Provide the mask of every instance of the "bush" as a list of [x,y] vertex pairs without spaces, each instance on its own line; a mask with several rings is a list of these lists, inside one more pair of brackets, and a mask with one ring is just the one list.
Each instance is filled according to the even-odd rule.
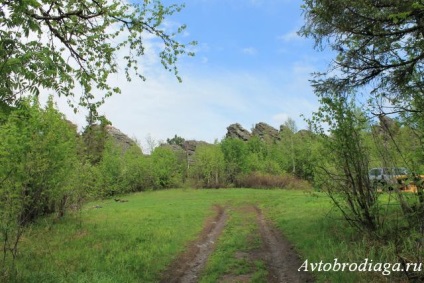
[[195,160],[194,164],[191,168],[191,175],[194,179],[195,183],[194,182],[195,187],[212,188],[216,188],[225,187],[225,165],[224,156],[219,145],[199,145],[196,149]]
[[167,147],[158,147],[154,149],[151,155],[151,165],[154,187],[158,189],[177,187],[181,186],[182,182],[182,175],[181,171],[182,169],[178,161],[177,154]]
[[296,189],[303,189],[301,190],[311,189],[311,185],[306,181],[298,178],[290,174],[286,174],[274,175],[267,173],[254,172],[239,176],[236,181],[236,186],[246,188],[259,188],[263,189],[268,188],[273,188]]
[[125,150],[112,139],[108,139],[105,143],[105,147],[102,156],[101,160],[97,166],[95,166],[99,176],[99,180],[96,191],[97,197],[107,197],[115,195],[146,190],[150,189],[156,185],[156,177],[152,159],[144,156],[141,150],[138,146],[134,145]]
[[150,159],[144,156],[141,150],[138,146],[133,145],[124,153],[123,158],[123,185],[128,192],[134,192],[147,190],[151,189],[154,185],[154,178],[153,173],[151,169],[151,163]]
[[[1,113],[5,120],[0,123],[0,238],[2,254],[0,281],[7,281],[8,274],[14,270],[13,262],[17,255],[20,239],[30,223],[43,215],[54,213],[63,216],[70,201],[74,201],[73,194],[79,189],[75,186],[78,177],[76,173],[81,166],[77,153],[77,144],[76,131],[55,108],[51,99],[43,110],[36,99],[32,100],[23,100],[11,113]],[[10,260],[11,264],[9,269],[6,263]]]
[[117,146],[113,140],[109,139],[105,142],[105,146],[101,160],[97,167],[99,174],[99,184],[98,193],[100,197],[105,197],[112,196],[116,194],[128,192],[123,185],[123,166],[124,166],[122,149]]

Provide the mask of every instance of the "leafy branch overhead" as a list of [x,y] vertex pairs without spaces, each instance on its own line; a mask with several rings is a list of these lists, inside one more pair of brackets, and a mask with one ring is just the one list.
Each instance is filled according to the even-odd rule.
[[[38,95],[43,88],[55,91],[57,95],[67,97],[71,106],[76,107],[71,101],[75,94],[75,87],[81,87],[83,93],[79,97],[79,104],[88,107],[99,106],[107,96],[121,92],[118,87],[111,86],[108,80],[110,74],[117,73],[121,67],[124,69],[127,80],[131,80],[132,74],[145,81],[140,60],[146,53],[146,39],[153,40],[160,48],[158,55],[164,68],[174,73],[177,79],[181,81],[176,65],[178,58],[183,55],[193,56],[193,53],[188,51],[188,46],[197,44],[193,41],[183,45],[176,37],[184,31],[185,25],[178,26],[175,31],[170,31],[165,18],[181,11],[183,5],[164,6],[159,0],[146,0],[135,3],[119,0],[75,0],[65,1],[29,0],[21,1],[7,0],[0,3],[0,100],[9,104],[14,103],[27,93]],[[104,93],[94,105],[89,102],[95,99],[92,89],[98,89]],[[120,66],[117,60],[122,51],[125,66]]]
[[366,86],[371,87],[372,98],[380,98],[387,99],[401,110],[415,111],[412,101],[421,96],[424,92],[423,70],[424,66],[424,5],[422,1],[409,0],[401,1],[394,0],[374,1],[353,1],[305,0],[303,7],[306,23],[300,31],[302,35],[313,38],[317,48],[321,48],[328,44],[337,55],[329,70],[321,74],[317,74],[314,83],[316,90],[321,93],[329,89],[339,91],[349,91],[355,88]]

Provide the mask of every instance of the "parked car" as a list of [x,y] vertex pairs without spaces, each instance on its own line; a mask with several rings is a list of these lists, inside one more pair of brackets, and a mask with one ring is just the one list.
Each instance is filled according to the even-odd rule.
[[374,184],[378,186],[378,185],[382,186],[387,189],[391,190],[396,187],[400,188],[404,187],[404,183],[410,173],[406,168],[400,167],[395,167],[391,168],[387,167],[380,168],[372,168],[369,172],[369,178]]

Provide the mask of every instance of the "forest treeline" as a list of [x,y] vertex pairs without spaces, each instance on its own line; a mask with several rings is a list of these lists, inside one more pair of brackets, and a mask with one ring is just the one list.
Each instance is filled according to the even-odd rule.
[[[184,139],[176,135],[165,143],[154,148],[150,155],[145,155],[136,143],[126,149],[107,133],[106,128],[109,123],[106,119],[87,125],[82,133],[78,133],[75,125],[66,120],[50,99],[46,107],[41,107],[37,100],[27,100],[15,108],[3,107],[0,119],[0,164],[0,181],[1,189],[0,201],[4,228],[13,225],[18,218],[21,225],[30,222],[39,216],[54,212],[61,216],[69,209],[75,209],[88,200],[115,196],[121,194],[141,191],[183,187],[206,188],[244,187],[259,188],[322,189],[328,178],[328,171],[343,171],[345,168],[337,168],[325,146],[326,134],[320,134],[305,130],[297,131],[292,120],[282,127],[279,139],[262,139],[255,135],[247,141],[234,138],[225,138],[212,144],[199,143],[193,156],[189,157],[183,147]],[[420,153],[420,143],[412,130],[387,117],[373,123],[364,123],[361,134],[370,156],[370,167],[378,167],[387,166],[380,157],[381,151],[378,145],[384,144],[386,148],[392,146],[392,157],[385,154],[384,159],[397,166],[407,167],[414,172],[423,172],[424,155]],[[390,127],[390,137],[386,132]],[[407,154],[395,154],[400,151]]]

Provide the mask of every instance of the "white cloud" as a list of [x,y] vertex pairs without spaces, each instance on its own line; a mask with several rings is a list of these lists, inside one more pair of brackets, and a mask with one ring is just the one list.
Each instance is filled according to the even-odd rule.
[[253,47],[247,47],[242,49],[242,53],[243,53],[247,55],[256,55],[257,53],[257,49],[256,49]]
[[[259,122],[266,122],[278,129],[289,117],[295,120],[299,129],[306,127],[300,114],[313,112],[317,108],[316,99],[311,95],[311,90],[307,81],[308,77],[309,67],[300,63],[293,66],[290,70],[270,71],[273,75],[244,71],[202,70],[201,66],[197,66],[197,70],[192,71],[182,68],[183,84],[178,83],[176,79],[158,66],[154,75],[148,78],[146,82],[135,80],[130,83],[121,83],[122,95],[116,95],[108,99],[105,105],[99,109],[99,114],[105,114],[108,119],[112,121],[113,125],[131,137],[136,137],[141,143],[143,147],[147,148],[146,137],[149,133],[155,140],[165,140],[177,134],[187,139],[196,139],[212,142],[216,139],[220,140],[226,133],[226,127],[233,123],[240,123],[247,129]],[[68,108],[67,115],[73,122],[85,123],[85,117],[74,116]],[[123,80],[116,76],[117,83]]]
[[290,42],[303,40],[303,38],[297,34],[297,30],[294,30],[280,36],[278,36],[278,39],[283,41],[286,42]]
[[281,125],[285,123],[289,118],[291,118],[289,114],[285,113],[279,113],[275,115],[272,118],[275,123],[277,123]]
[[208,58],[204,56],[201,58],[201,63],[204,64],[208,63]]
[[[278,129],[289,117],[295,120],[299,129],[304,128],[306,124],[300,114],[307,115],[317,109],[317,102],[308,83],[309,75],[313,70],[318,58],[307,58],[302,62],[286,65],[280,69],[254,70],[234,70],[228,64],[220,69],[213,69],[213,64],[208,64],[208,56],[212,59],[215,51],[207,43],[192,47],[199,57],[189,60],[191,64],[196,64],[195,69],[188,69],[185,59],[180,60],[179,65],[183,83],[179,84],[173,74],[164,70],[157,55],[157,51],[161,46],[160,41],[154,40],[151,35],[146,34],[144,42],[146,49],[141,64],[141,69],[147,78],[146,83],[134,78],[132,82],[127,82],[123,73],[111,75],[110,82],[112,86],[119,86],[122,90],[122,95],[116,95],[106,100],[106,104],[99,109],[99,114],[105,114],[108,119],[112,121],[113,125],[129,136],[134,137],[146,148],[146,138],[149,133],[154,140],[165,140],[177,134],[187,139],[196,139],[212,142],[225,136],[227,126],[236,122],[248,129],[256,123],[265,122]],[[58,105],[70,120],[79,125],[80,129],[86,124],[86,110],[82,109],[76,114],[68,107],[65,98],[56,98]],[[244,54],[252,56],[258,54],[258,49],[249,46],[240,50]],[[281,40],[289,41],[300,39],[294,32],[281,36]],[[268,3],[267,1],[252,0],[252,4]],[[167,22],[169,29],[177,23]],[[121,58],[126,54],[122,51],[116,58]]]
[[[146,52],[140,64],[147,79],[146,83],[136,79],[131,82],[126,81],[124,74],[112,75],[110,82],[112,86],[118,85],[122,90],[122,95],[116,95],[106,100],[106,104],[99,109],[99,114],[105,114],[108,119],[112,121],[113,125],[129,136],[134,137],[147,149],[146,138],[149,133],[154,140],[165,140],[177,134],[187,139],[196,139],[212,142],[225,136],[227,126],[236,122],[241,124],[247,129],[259,122],[266,122],[278,129],[289,117],[295,120],[299,129],[304,128],[305,124],[299,114],[310,113],[317,108],[317,103],[308,82],[309,74],[314,70],[313,66],[304,62],[299,62],[278,70],[237,71],[230,69],[213,69],[208,64],[208,57],[204,56],[193,60],[204,64],[197,64],[194,69],[190,69],[185,65],[186,59],[180,60],[179,69],[184,82],[180,85],[172,74],[164,70],[157,56],[157,50],[162,46],[150,36],[146,34],[145,41]],[[57,99],[59,106],[69,119],[81,127],[85,125],[86,110],[82,109],[76,116],[66,104],[66,99]],[[258,51],[253,47],[247,47],[241,50],[245,55],[255,55]],[[210,48],[206,43],[195,47],[202,54],[210,52]],[[122,59],[123,52],[116,57]]]

